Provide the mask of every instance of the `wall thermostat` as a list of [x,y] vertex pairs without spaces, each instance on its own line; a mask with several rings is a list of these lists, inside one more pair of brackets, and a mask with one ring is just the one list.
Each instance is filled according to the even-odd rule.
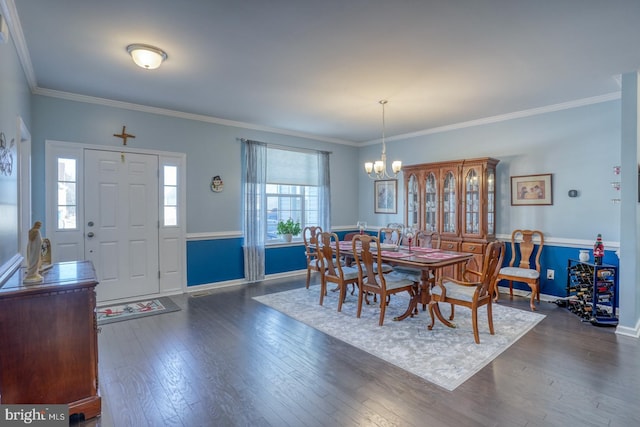
[[578,191],[574,189],[568,191],[568,196],[571,197],[577,197],[578,195]]

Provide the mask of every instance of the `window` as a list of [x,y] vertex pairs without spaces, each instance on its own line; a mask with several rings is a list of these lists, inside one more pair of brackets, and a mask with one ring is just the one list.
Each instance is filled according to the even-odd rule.
[[164,179],[163,184],[163,226],[178,226],[178,204],[177,200],[178,188],[177,186],[178,182],[177,176],[178,168],[175,166],[171,166],[165,165],[163,168],[163,175]]
[[57,219],[58,229],[63,230],[77,229],[77,163],[76,159],[64,158],[58,158],[57,165]]
[[318,225],[318,186],[312,186],[283,185],[273,184],[266,184],[266,190],[267,212],[267,240],[278,239],[277,230],[277,225],[279,221],[285,221],[290,218],[296,222],[300,222],[302,228],[309,225]]
[[319,177],[318,152],[310,152],[296,151],[267,147],[267,167],[265,192],[266,196],[266,206],[267,224],[265,241],[279,241],[280,237],[277,233],[277,225],[279,221],[285,221],[290,218],[299,223],[303,227],[313,225],[320,225],[319,192]]

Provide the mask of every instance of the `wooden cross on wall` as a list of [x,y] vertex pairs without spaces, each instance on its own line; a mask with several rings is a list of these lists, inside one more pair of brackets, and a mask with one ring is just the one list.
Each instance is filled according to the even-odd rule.
[[120,138],[123,140],[123,145],[127,146],[127,139],[130,138],[135,138],[135,136],[131,134],[128,134],[124,131],[126,130],[126,126],[123,126],[121,134],[113,134],[113,136]]

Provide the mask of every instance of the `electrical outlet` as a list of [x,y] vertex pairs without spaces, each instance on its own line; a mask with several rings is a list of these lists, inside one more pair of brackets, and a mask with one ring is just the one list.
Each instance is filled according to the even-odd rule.
[[555,271],[551,269],[547,269],[547,279],[550,280],[554,280],[555,275]]

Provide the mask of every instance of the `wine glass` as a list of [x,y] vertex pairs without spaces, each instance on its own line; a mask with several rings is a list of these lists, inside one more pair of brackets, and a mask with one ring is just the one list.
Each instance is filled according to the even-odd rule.
[[404,232],[404,234],[407,240],[409,253],[410,251],[411,253],[411,247],[413,240],[415,236],[415,230],[411,227],[405,227]]
[[363,235],[367,227],[367,222],[365,221],[358,221],[357,223],[357,227],[359,230],[360,235]]

